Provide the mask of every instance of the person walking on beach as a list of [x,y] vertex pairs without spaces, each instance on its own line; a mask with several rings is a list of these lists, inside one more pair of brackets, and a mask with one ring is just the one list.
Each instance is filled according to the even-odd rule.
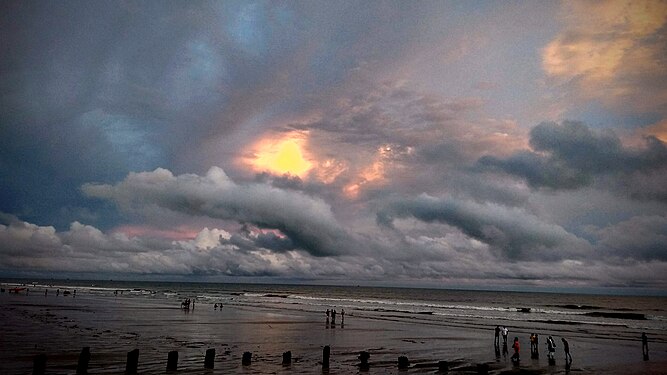
[[494,346],[497,347],[499,347],[499,341],[501,328],[497,325],[495,328]]
[[548,356],[549,363],[552,364],[555,359],[554,357],[555,353],[555,350],[556,346],[552,336],[549,336],[547,340]]
[[520,346],[518,337],[515,337],[512,347],[514,349],[514,353],[511,359],[513,363],[518,363],[520,360],[520,353],[519,355],[520,350]]
[[569,366],[572,362],[572,357],[570,353],[568,341],[564,338],[562,338],[563,347],[564,349],[566,362],[566,366]]
[[647,335],[646,336],[645,332],[642,332],[641,338],[642,340],[642,347],[643,359],[644,361],[648,361],[649,359],[648,340]]
[[504,326],[502,330],[503,341],[505,346],[507,345],[507,341],[508,333],[509,332],[508,328]]
[[336,312],[335,308],[334,310],[333,308],[331,312],[332,320],[332,324],[335,324]]

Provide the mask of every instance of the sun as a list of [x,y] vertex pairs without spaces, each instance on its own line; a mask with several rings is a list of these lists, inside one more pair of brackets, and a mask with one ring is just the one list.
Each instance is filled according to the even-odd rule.
[[267,171],[271,173],[281,175],[288,174],[304,178],[312,168],[312,164],[305,155],[305,141],[300,134],[292,134],[279,139],[265,138],[256,143],[254,155],[254,159],[250,161],[253,168],[258,171]]

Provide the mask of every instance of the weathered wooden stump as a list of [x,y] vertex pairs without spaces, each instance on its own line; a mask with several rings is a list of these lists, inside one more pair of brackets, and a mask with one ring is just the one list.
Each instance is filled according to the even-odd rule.
[[366,351],[361,351],[359,354],[358,359],[360,360],[359,367],[361,371],[365,371],[369,370],[370,365],[368,363],[368,359],[370,358],[370,354]]
[[204,367],[208,369],[212,369],[214,368],[215,348],[211,348],[206,350],[206,354],[204,363]]
[[290,365],[291,363],[292,358],[291,357],[291,351],[288,351],[283,353],[282,365]]
[[251,352],[244,352],[242,358],[242,365],[246,366],[251,364],[252,354]]
[[126,374],[136,374],[137,372],[138,364],[139,352],[138,348],[133,350],[127,353],[126,371]]
[[167,367],[167,371],[177,371],[178,361],[178,351],[170,351],[168,354]]
[[83,374],[87,374],[88,367],[90,359],[90,348],[88,347],[84,347],[81,352],[79,356],[76,373],[78,375]]
[[399,356],[398,359],[398,368],[401,369],[405,369],[409,367],[410,365],[409,359],[405,356]]
[[325,346],[323,350],[323,354],[322,367],[323,369],[327,369],[329,368],[330,350],[330,346]]
[[46,365],[46,361],[47,359],[46,354],[38,354],[33,357],[33,370],[32,374],[35,375],[41,375],[45,374]]

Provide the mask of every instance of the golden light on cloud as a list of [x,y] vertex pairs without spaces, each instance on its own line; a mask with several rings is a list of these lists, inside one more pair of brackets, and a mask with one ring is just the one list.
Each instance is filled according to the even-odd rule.
[[259,141],[252,147],[253,151],[253,156],[249,162],[253,169],[259,172],[267,172],[279,175],[287,174],[304,178],[312,168],[312,164],[309,160],[305,148],[306,140],[303,133],[291,133],[278,138],[270,137],[264,138]]
[[382,148],[378,152],[379,154],[376,160],[361,170],[356,178],[349,184],[343,187],[343,194],[349,198],[353,199],[358,197],[362,188],[366,187],[370,184],[376,184],[384,182],[385,178],[385,171],[386,167],[382,157],[386,149]]

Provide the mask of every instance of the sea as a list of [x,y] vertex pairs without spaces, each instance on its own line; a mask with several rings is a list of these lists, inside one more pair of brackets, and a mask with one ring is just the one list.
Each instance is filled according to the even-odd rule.
[[29,287],[36,293],[77,290],[79,294],[106,296],[119,294],[132,299],[148,299],[176,305],[188,297],[197,303],[214,305],[271,308],[288,311],[323,312],[334,309],[368,317],[403,319],[430,322],[446,321],[447,325],[476,326],[486,326],[500,324],[538,330],[554,326],[571,327],[588,332],[592,335],[636,338],[638,332],[646,332],[661,336],[667,334],[667,296],[602,295],[567,293],[493,291],[384,287],[268,284],[219,283],[76,280],[43,280],[33,281],[10,279],[2,283],[6,288]]
[[[510,338],[519,337],[528,353],[528,335],[540,333],[542,347],[549,335],[569,339],[580,373],[596,373],[605,365],[642,365],[640,337],[644,332],[650,339],[653,360],[667,361],[667,296],[604,295],[565,293],[526,292],[351,286],[90,280],[28,280],[0,279],[0,296],[0,373],[24,373],[30,369],[34,352],[48,353],[51,373],[70,373],[82,347],[92,347],[91,371],[95,373],[123,373],[126,351],[140,347],[143,373],[163,373],[167,350],[177,350],[181,353],[180,368],[190,373],[202,368],[203,354],[209,348],[217,348],[216,369],[220,373],[321,373],[322,347],[332,345],[332,374],[352,373],[360,350],[369,350],[374,361],[371,373],[395,373],[397,356],[408,355],[413,362],[425,366],[443,359],[465,366],[487,361],[499,371],[513,368],[505,353],[494,353],[492,341],[495,326],[509,327]],[[562,363],[549,367],[543,358],[524,361],[523,367],[553,374],[568,373]],[[289,371],[280,366],[280,355],[287,349],[294,351],[296,359]],[[241,357],[246,350],[254,352],[253,368],[241,367]],[[337,321],[328,321],[326,310],[337,310]],[[181,309],[181,303],[188,299],[195,303],[189,310]],[[410,370],[418,374],[424,371],[415,367]]]

